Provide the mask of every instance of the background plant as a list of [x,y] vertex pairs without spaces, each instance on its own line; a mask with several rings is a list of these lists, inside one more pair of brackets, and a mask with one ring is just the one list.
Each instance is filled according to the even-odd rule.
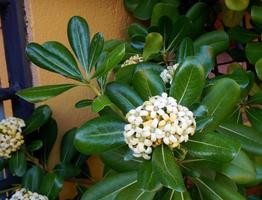
[[[261,42],[262,6],[259,1],[190,1],[162,0],[146,1],[125,0],[125,6],[137,18],[144,21],[143,25],[136,23],[130,25],[128,29],[128,41],[115,40],[105,41],[101,33],[97,33],[90,40],[88,24],[80,17],[73,17],[68,23],[68,36],[74,55],[63,45],[57,42],[48,42],[42,45],[34,43],[28,44],[27,55],[31,61],[40,67],[59,74],[76,81],[76,83],[36,87],[20,91],[18,95],[32,102],[39,102],[58,95],[76,86],[89,87],[97,96],[93,99],[85,99],[75,104],[78,108],[88,106],[101,116],[87,122],[77,130],[74,136],[74,147],[83,154],[99,154],[106,166],[105,179],[87,190],[81,199],[220,199],[245,199],[245,188],[261,183],[261,156],[262,152],[261,133],[261,50]],[[125,115],[128,111],[140,105],[151,96],[159,95],[163,92],[167,92],[193,111],[197,122],[197,132],[192,139],[173,152],[163,147],[155,148],[151,162],[133,158],[124,142],[123,129],[126,122]],[[171,84],[164,84],[160,76],[165,67],[179,63]],[[144,62],[123,67],[119,67],[127,58],[137,54],[142,55]],[[229,61],[221,63],[216,57],[223,52],[229,56]],[[78,69],[76,58],[84,70]],[[109,78],[114,70],[115,74],[113,81]]]

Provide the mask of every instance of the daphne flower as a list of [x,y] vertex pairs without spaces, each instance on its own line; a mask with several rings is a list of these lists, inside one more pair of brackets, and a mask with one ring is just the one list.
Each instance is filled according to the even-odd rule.
[[168,97],[168,96],[165,92],[160,96],[155,96],[144,102],[143,105],[129,111],[126,116],[128,122],[129,123],[125,125],[124,132],[125,141],[133,152],[134,157],[142,157],[145,159],[149,159],[152,152],[152,148],[162,144],[168,145],[172,149],[177,147],[183,142],[187,142],[189,138],[189,135],[193,135],[196,127],[196,123],[192,112],[187,108],[181,105],[177,104],[176,100],[172,97]]
[[163,70],[160,75],[160,76],[165,83],[170,83],[171,85],[173,78],[173,77],[178,66],[179,66],[178,62],[177,64],[169,66],[167,66],[167,69]]
[[141,62],[143,62],[143,57],[142,57],[137,54],[133,56],[132,56],[124,62],[121,66],[122,67],[129,66],[127,65],[137,64]]
[[21,119],[13,117],[9,117],[11,118],[4,119],[0,121],[0,157],[6,158],[10,158],[12,153],[18,150],[20,147],[24,142],[24,140],[22,134],[22,129],[25,125],[24,121]]
[[41,195],[35,192],[31,192],[31,191],[25,189],[25,188],[21,188],[23,189],[18,190],[13,194],[9,200],[48,200],[48,197],[47,197],[43,195]]

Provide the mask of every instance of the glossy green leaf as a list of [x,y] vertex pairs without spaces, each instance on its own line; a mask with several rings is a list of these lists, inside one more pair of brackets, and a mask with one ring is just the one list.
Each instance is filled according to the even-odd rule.
[[246,29],[241,26],[237,26],[235,27],[231,29],[230,29],[228,33],[231,40],[241,43],[246,43],[250,41],[251,41],[257,37],[258,37],[258,35],[250,30]]
[[141,160],[132,156],[129,160],[125,156],[129,149],[127,146],[123,146],[123,147],[113,149],[102,153],[100,156],[105,165],[119,172],[123,172],[128,171],[138,170],[138,169],[143,162],[143,160]]
[[192,105],[195,101],[197,101],[201,94],[205,84],[205,76],[204,69],[200,63],[194,58],[187,58],[181,65],[176,72],[171,85],[170,92],[169,91],[170,95],[171,96],[178,100],[178,104],[180,104],[184,105],[188,107]]
[[133,85],[136,91],[140,96],[143,100],[147,100],[151,97],[156,95],[160,95],[165,91],[165,87],[164,83],[159,74],[155,72],[152,70],[139,70],[134,74],[133,81]]
[[261,16],[262,7],[260,6],[252,6],[251,9],[251,18],[254,23],[260,25],[262,24],[262,14]]
[[85,154],[94,153],[101,153],[103,152],[119,146],[123,144],[124,142],[123,132],[125,123],[117,118],[115,118],[111,116],[106,116],[102,117],[99,117],[89,121],[82,125],[77,131],[74,142],[74,145],[78,151]]
[[75,128],[71,129],[64,134],[61,142],[60,157],[60,161],[63,163],[69,163],[76,157],[78,152],[77,151],[74,146],[72,142],[74,140],[77,130],[78,129]]
[[240,141],[241,145],[241,148],[246,151],[255,154],[262,155],[262,148],[261,133],[253,128],[249,127],[240,124],[236,124],[224,123],[220,125],[219,126],[218,131],[229,135],[233,138]]
[[153,191],[151,192],[146,191],[140,188],[138,183],[135,183],[120,191],[116,198],[116,200],[122,200],[126,199],[131,200],[153,200],[156,192]]
[[137,6],[139,2],[139,0],[124,0],[124,4],[127,10],[130,11],[134,11]]
[[205,77],[207,77],[210,71],[214,69],[215,63],[215,57],[214,52],[212,47],[208,46],[202,46],[195,52],[195,56],[204,68],[205,72]]
[[35,131],[45,124],[50,118],[52,114],[52,112],[49,106],[45,105],[41,106],[40,106],[34,110],[34,111],[30,117],[26,122],[26,127],[23,131],[24,134],[28,134],[33,132]]
[[153,8],[154,6],[158,1],[159,0],[139,0],[137,5],[135,9],[134,10],[134,16],[139,19],[142,20],[147,20],[151,17]]
[[164,194],[166,195],[164,195],[162,200],[192,200],[190,196],[189,192],[178,192],[174,190],[169,190],[169,191]]
[[44,176],[42,181],[40,185],[40,191],[39,193],[48,197],[49,200],[53,200],[57,199],[58,196],[63,186],[63,179],[59,176],[54,173],[50,172],[48,174]]
[[91,70],[90,69],[88,62],[89,56],[89,44],[90,42],[89,29],[88,25],[84,18],[83,18],[79,16],[75,16],[70,19],[70,20],[68,24],[67,31],[69,41],[72,48],[74,52],[80,63],[87,73]]
[[238,153],[240,150],[240,144],[229,136],[220,133],[212,132],[208,132],[206,133],[198,133],[194,136],[190,138],[188,142],[183,145],[187,148],[187,149],[190,155],[193,157],[201,158],[221,163],[222,162],[227,162],[231,161],[234,157],[236,157]]
[[43,171],[38,167],[37,166],[33,166],[33,167],[29,169],[23,177],[22,180],[22,187],[29,190],[33,192],[39,192],[40,186],[40,184],[44,175]]
[[87,70],[91,71],[91,70],[96,64],[100,55],[101,55],[104,45],[104,39],[103,34],[99,32],[94,35],[91,41],[90,48],[90,50],[88,58],[89,59],[88,61],[89,69]]
[[129,39],[133,38],[135,36],[140,35],[138,36],[146,37],[146,36],[148,33],[145,27],[137,23],[131,23],[133,24],[129,25],[128,30],[128,35]]
[[246,56],[247,58],[250,63],[255,65],[258,60],[262,57],[262,44],[261,42],[257,42],[255,43],[247,43],[246,48],[245,46],[245,50]]
[[206,45],[207,45],[213,48],[214,54],[216,55],[225,51],[229,46],[229,37],[226,32],[222,31],[210,31],[212,32],[208,32],[202,35],[194,41],[194,45],[195,49],[199,49],[201,46]]
[[132,88],[125,84],[121,84],[116,82],[114,82],[107,85],[106,93],[107,95],[113,103],[125,113],[129,112],[130,110],[135,108],[143,104],[143,100],[141,98]]
[[262,58],[260,58],[255,64],[255,68],[257,76],[261,81],[262,79]]
[[262,91],[260,91],[256,93],[252,96],[251,97],[249,101],[249,104],[262,104]]
[[249,3],[249,0],[225,0],[225,5],[230,9],[236,11],[240,11],[244,10],[248,7]]
[[61,84],[57,85],[51,85],[41,86],[30,88],[24,89],[17,92],[17,95],[25,100],[33,103],[37,103],[43,101],[45,101],[49,99],[59,95],[68,90],[76,86],[77,85],[71,84]]
[[48,163],[48,159],[51,151],[55,143],[57,137],[58,131],[58,129],[56,121],[52,118],[50,118],[45,125],[41,127],[39,131],[40,137],[43,142],[43,147],[41,153],[41,159],[44,164],[46,164]]
[[137,175],[136,172],[128,172],[124,173],[121,173],[104,179],[100,182],[96,184],[91,187],[85,192],[81,198],[81,200],[89,200],[91,199],[102,200],[111,199],[108,197],[115,195],[116,195],[123,190],[131,185],[132,185],[137,182],[136,177],[137,179]]
[[155,172],[158,177],[159,181],[165,186],[169,188],[179,192],[183,192],[185,189],[185,187],[182,175],[179,167],[176,162],[175,158],[172,151],[167,147],[163,145],[161,145],[154,150],[152,160],[153,171]]
[[106,107],[112,105],[112,103],[109,98],[105,95],[101,95],[99,96],[93,100],[91,107],[92,111],[97,113],[98,112],[99,112]]
[[61,44],[57,42],[50,42],[46,43],[42,46],[36,43],[31,43],[27,45],[26,49],[26,53],[28,57],[33,63],[42,68],[50,71],[58,73],[66,77],[78,80],[82,80],[82,76],[78,68],[77,69],[77,64],[72,55],[66,47]]
[[144,60],[149,60],[152,55],[159,53],[163,44],[163,36],[162,38],[161,34],[154,32],[147,34],[145,41],[145,46],[143,52],[143,56]]
[[192,39],[188,37],[187,37],[183,39],[179,46],[178,53],[177,58],[178,56],[178,63],[181,63],[187,58],[185,57],[192,56],[194,55],[194,48]]
[[257,108],[251,108],[253,107],[246,109],[246,113],[250,122],[251,122],[253,128],[254,128],[260,132],[262,132],[262,110]]
[[206,178],[200,178],[202,179],[197,178],[195,180],[194,178],[195,185],[196,183],[201,192],[204,196],[203,198],[205,199],[216,200],[245,200],[246,198],[239,193],[230,189],[231,188],[226,187],[226,185],[222,183],[222,184]]
[[87,107],[91,105],[93,101],[92,99],[84,99],[79,101],[75,104],[75,108],[82,108]]
[[209,112],[209,116],[213,118],[213,122],[209,124],[207,128],[210,130],[212,130],[216,128],[231,112],[239,99],[240,95],[240,88],[238,84],[234,81],[231,79],[227,78],[223,78],[216,81],[202,101],[201,104],[207,107]]
[[256,172],[254,164],[252,162],[246,154],[242,151],[240,151],[236,158],[234,160],[227,164],[225,164],[222,168],[221,172],[230,178],[238,184],[247,184],[255,180],[256,178]]
[[215,180],[215,182],[222,184],[223,184],[227,187],[234,191],[238,191],[238,187],[236,183],[233,181],[235,180],[233,180],[227,176],[220,173],[216,173]]
[[27,169],[26,158],[25,153],[22,151],[18,151],[14,152],[9,160],[9,169],[12,175],[20,177],[22,177],[25,173]]
[[64,179],[69,178],[79,175],[81,171],[78,167],[72,164],[66,163],[60,163],[58,164],[54,167],[53,172],[60,176],[61,177],[66,178]]
[[98,68],[93,76],[94,77],[102,77],[100,76],[104,75],[119,64],[122,60],[125,54],[125,44],[120,44],[111,51],[106,57],[102,65]]
[[160,2],[155,5],[152,12],[151,22],[151,26],[155,26],[159,24],[158,23],[161,17],[166,16],[168,16],[174,23],[179,15],[178,8],[177,10],[177,5],[169,3],[164,3]]
[[29,144],[27,145],[27,149],[32,152],[33,151],[35,151],[41,149],[43,146],[43,142],[40,140],[35,140],[33,141]]

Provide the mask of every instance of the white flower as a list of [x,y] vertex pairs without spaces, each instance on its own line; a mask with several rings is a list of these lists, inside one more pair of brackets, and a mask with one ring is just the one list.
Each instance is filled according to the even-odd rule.
[[25,125],[24,121],[21,119],[13,117],[9,117],[11,118],[4,119],[0,121],[0,157],[6,158],[10,158],[11,154],[12,153],[18,150],[20,147],[24,142],[24,140],[22,134],[22,129]]
[[137,54],[133,56],[132,56],[124,62],[121,66],[122,67],[129,66],[127,65],[137,64],[141,62],[143,62],[143,57],[142,57]]
[[47,197],[43,195],[41,195],[35,192],[30,192],[32,191],[27,190],[24,188],[17,190],[11,197],[9,200],[48,200],[48,197]]
[[173,78],[173,77],[178,66],[179,66],[178,62],[177,64],[171,66],[167,66],[167,69],[163,70],[160,75],[160,76],[165,83],[170,83],[171,85]]
[[168,96],[165,92],[160,96],[155,96],[144,102],[143,105],[129,111],[126,116],[128,122],[129,123],[125,125],[124,132],[125,141],[133,152],[134,157],[142,157],[145,159],[149,159],[152,152],[152,148],[157,146],[163,143],[167,145],[172,149],[177,147],[183,142],[187,142],[189,138],[189,135],[193,135],[196,127],[196,123],[192,112],[187,108],[181,105],[177,104],[176,100],[172,97],[168,97]]

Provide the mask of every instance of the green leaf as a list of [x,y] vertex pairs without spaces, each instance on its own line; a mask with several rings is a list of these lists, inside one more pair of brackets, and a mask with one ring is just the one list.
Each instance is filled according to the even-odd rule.
[[153,169],[156,174],[157,175],[160,182],[165,186],[176,191],[181,192],[185,191],[185,187],[182,175],[180,169],[177,164],[174,156],[172,151],[167,147],[163,145],[161,145],[154,150],[153,154],[152,163]]
[[25,153],[22,151],[18,151],[14,152],[9,160],[9,169],[12,175],[20,177],[22,177],[25,173],[27,169],[26,158]]
[[201,46],[195,53],[195,55],[196,57],[204,68],[205,72],[205,77],[207,77],[210,71],[214,69],[215,63],[215,57],[214,52],[212,47],[208,46]]
[[262,58],[261,58],[255,63],[255,67],[256,73],[259,79],[262,80]]
[[246,109],[246,113],[250,122],[251,122],[253,128],[254,128],[260,132],[262,132],[262,110],[257,108],[251,108],[253,107]]
[[57,42],[49,42],[47,43],[46,43],[42,46],[36,43],[31,43],[27,45],[26,49],[26,53],[29,59],[35,64],[40,67],[49,71],[57,73],[69,78],[82,81],[82,76],[78,68],[77,69],[77,64],[72,55],[66,47],[61,44]]
[[246,56],[248,60],[251,64],[255,65],[258,60],[262,57],[262,44],[261,42],[257,42],[255,43],[247,43],[246,48],[245,46],[245,50]]
[[29,134],[35,131],[45,124],[50,118],[52,114],[52,112],[49,106],[45,105],[42,105],[35,109],[31,116],[30,117],[26,122],[26,127],[23,131],[24,134]]
[[223,5],[222,10],[222,20],[223,24],[227,27],[234,27],[240,24],[242,19],[243,19],[243,17],[245,13],[244,11],[236,11],[228,9],[227,7]]
[[240,95],[240,88],[239,86],[236,82],[231,79],[227,78],[223,78],[216,81],[202,101],[201,104],[207,107],[209,112],[209,116],[213,118],[213,121],[206,127],[210,130],[214,130],[224,119],[226,119],[231,112],[235,105],[239,99]]
[[139,19],[142,20],[147,20],[151,17],[153,8],[154,6],[158,1],[159,0],[139,0],[137,5],[135,9],[134,10],[134,16]]
[[45,125],[41,127],[39,131],[40,135],[40,138],[43,142],[43,147],[41,153],[41,159],[44,164],[47,164],[50,153],[56,140],[58,132],[57,124],[55,120],[52,118],[50,118]]
[[256,178],[256,172],[255,167],[252,162],[246,154],[242,151],[240,151],[236,158],[229,163],[222,166],[221,173],[222,173],[230,178],[238,184],[247,184],[255,180]]
[[143,37],[147,37],[146,36],[148,33],[145,27],[137,23],[131,23],[133,24],[129,25],[128,30],[128,37],[129,39],[133,38],[133,37],[138,35]]
[[203,195],[204,195],[203,199],[218,200],[245,200],[246,198],[244,197],[239,193],[229,188],[224,184],[222,182],[222,184],[206,178],[200,178],[202,179],[197,178],[193,180],[197,186],[200,190]]
[[64,179],[69,178],[79,175],[81,171],[77,166],[67,163],[60,163],[58,164],[54,167],[53,172],[60,176],[61,177],[66,178]]
[[186,191],[187,192],[178,192],[174,190],[169,190],[168,193],[167,191],[163,197],[163,200],[192,200],[190,196],[190,193]]
[[133,85],[136,91],[140,96],[143,100],[148,100],[150,96],[151,97],[157,95],[161,95],[165,90],[165,86],[163,81],[160,76],[160,75],[152,70],[139,70],[134,74],[133,81]]
[[240,150],[240,144],[229,136],[220,133],[212,132],[209,132],[205,133],[198,133],[194,136],[190,138],[188,142],[182,145],[186,147],[190,155],[194,157],[201,158],[221,163],[222,162],[227,162],[231,161],[234,157],[236,157],[238,153]]
[[28,146],[27,144],[27,149],[32,152],[33,151],[35,151],[41,149],[43,146],[43,142],[40,140],[36,140],[32,141]]
[[145,191],[158,191],[162,186],[163,185],[159,182],[158,178],[153,170],[152,166],[152,162],[150,161],[145,161],[140,168],[138,172],[138,186]]
[[169,3],[164,3],[160,2],[155,5],[152,12],[151,22],[151,26],[155,26],[159,24],[158,23],[161,17],[166,16],[168,16],[174,23],[179,15],[178,8],[177,10],[177,5]]
[[43,101],[45,101],[49,99],[59,95],[68,90],[76,86],[77,85],[71,84],[60,84],[58,85],[52,85],[42,86],[24,89],[17,92],[17,95],[25,100],[33,103],[37,103]]
[[77,131],[74,142],[74,145],[78,151],[85,154],[94,153],[101,153],[105,151],[109,150],[113,148],[118,147],[124,143],[124,139],[123,135],[124,127],[125,123],[117,118],[110,116],[102,116],[104,117],[99,117],[89,121],[82,125]]
[[124,189],[117,195],[116,200],[122,200],[126,199],[131,200],[153,200],[156,192],[155,191],[151,192],[148,192],[143,190],[139,187],[138,183],[135,183],[131,185]]
[[224,123],[220,125],[219,126],[218,131],[229,135],[237,140],[239,140],[241,144],[242,149],[248,152],[255,154],[262,155],[262,148],[261,133],[258,131],[250,127],[245,126],[240,124]]
[[143,161],[139,159],[132,156],[130,160],[125,157],[127,152],[128,152],[129,148],[125,145],[125,146],[118,148],[113,149],[102,153],[100,156],[105,165],[119,172],[123,172],[128,171],[138,170],[138,169],[143,162]]
[[107,95],[113,103],[125,113],[129,112],[130,110],[135,108],[143,104],[143,101],[139,95],[130,87],[128,85],[115,82],[113,82],[108,85],[107,84],[106,93]]
[[249,4],[249,0],[225,0],[225,4],[230,10],[239,11],[245,10],[248,6]]
[[33,166],[33,167],[29,169],[23,177],[22,180],[22,187],[27,189],[33,192],[39,192],[40,186],[40,184],[44,175],[43,171],[38,167],[37,166]]
[[194,45],[195,49],[199,49],[201,46],[206,45],[207,45],[213,48],[214,54],[216,55],[221,53],[228,49],[229,43],[229,38],[226,32],[222,31],[212,31],[201,35],[201,36],[194,41]]
[[77,151],[74,146],[72,142],[74,140],[77,130],[78,129],[74,128],[66,132],[63,136],[61,144],[60,157],[60,161],[63,163],[69,163],[76,157],[78,152]]
[[159,53],[163,44],[163,36],[162,38],[161,34],[154,32],[147,34],[145,41],[145,46],[143,52],[143,56],[144,60],[149,60],[152,55]]
[[249,99],[249,104],[262,104],[262,91],[260,91],[255,94],[256,95],[251,96],[250,101]]
[[184,38],[180,44],[178,51],[178,56],[177,54],[178,60],[177,58],[178,63],[182,63],[186,58],[186,57],[195,55],[194,54],[194,48],[192,39],[188,37],[187,37],[185,38]]
[[85,192],[81,198],[81,200],[91,200],[89,199],[103,200],[110,199],[109,197],[112,195],[116,195],[123,190],[133,184],[137,182],[136,178],[137,176],[136,172],[125,172],[127,173],[123,173],[112,176],[104,179],[100,182],[96,184],[91,187]]
[[205,84],[205,75],[204,70],[201,64],[194,58],[187,58],[181,65],[176,72],[176,73],[173,79],[170,90],[170,96],[174,97],[178,102],[178,104],[180,104],[184,105],[188,107],[192,105],[195,101],[197,101],[201,94]]
[[84,99],[79,101],[75,104],[75,108],[82,108],[87,107],[91,105],[93,101],[92,99]]
[[100,55],[101,55],[104,45],[104,38],[102,33],[96,33],[93,37],[90,46],[90,50],[88,58],[89,58],[88,65],[90,66],[88,67],[89,73],[92,69],[96,64]]
[[67,32],[68,34],[68,38],[71,46],[74,52],[80,63],[87,73],[90,72],[91,68],[90,69],[88,61],[89,59],[89,44],[90,42],[89,29],[88,25],[84,18],[77,16],[73,16],[70,20],[68,24]]
[[92,103],[91,107],[92,111],[97,113],[99,112],[106,107],[112,105],[112,103],[109,98],[105,95],[101,95],[97,97],[97,99],[96,97]]
[[231,40],[241,43],[246,43],[253,40],[257,37],[259,36],[255,33],[249,30],[244,28],[241,26],[237,26],[233,28],[228,31],[229,36]]
[[102,65],[98,67],[96,71],[93,76],[94,77],[102,77],[100,76],[104,75],[119,64],[122,60],[125,54],[125,44],[120,44],[111,51],[106,57]]
[[261,25],[262,23],[262,14],[261,16],[262,7],[260,6],[252,6],[251,9],[251,18],[253,22],[257,25]]
[[125,8],[129,11],[133,12],[137,6],[139,2],[139,0],[124,0],[124,2]]
[[48,197],[49,200],[54,200],[58,197],[59,193],[61,190],[63,186],[63,179],[54,173],[50,172],[48,174],[44,176],[42,181],[40,185],[40,191],[39,193]]

